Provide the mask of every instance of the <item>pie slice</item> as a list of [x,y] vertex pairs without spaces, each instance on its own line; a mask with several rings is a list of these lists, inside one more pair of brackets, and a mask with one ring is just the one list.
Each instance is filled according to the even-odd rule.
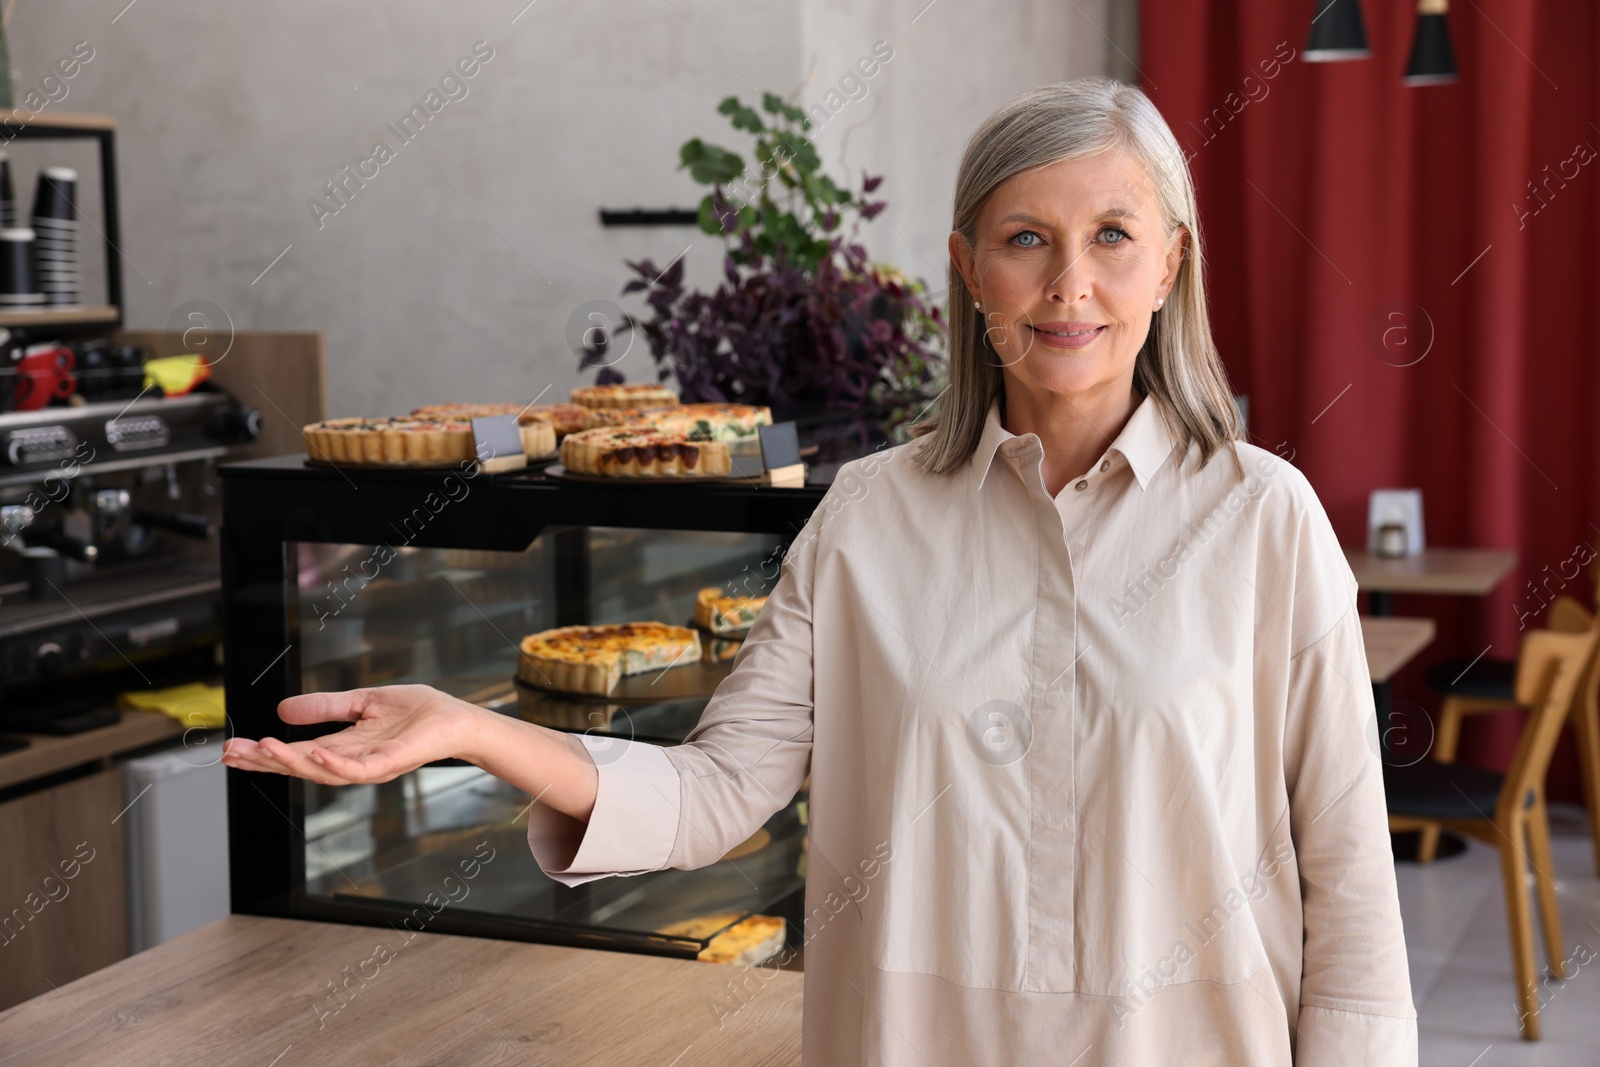
[[301,428],[308,452],[314,459],[368,465],[440,465],[476,458],[471,423],[458,420],[409,417],[389,418],[346,418],[322,421]]
[[786,942],[786,922],[779,916],[751,915],[737,922],[740,912],[722,912],[664,925],[656,931],[663,934],[700,939],[710,938],[709,944],[698,953],[698,960],[749,966],[760,964],[782,950]]
[[722,589],[715,587],[705,587],[698,591],[694,612],[695,621],[703,628],[717,634],[740,632],[748,629],[767,600],[766,596],[755,597],[733,596],[724,595]]
[[571,395],[571,402],[590,408],[614,408],[659,405],[676,403],[679,399],[677,394],[661,385],[641,383],[585,386],[575,388]]
[[556,628],[526,636],[521,640],[517,676],[529,685],[569,692],[609,694],[623,676],[665,669],[700,659],[701,647],[698,632],[692,628],[646,621],[614,624],[579,625]]
[[608,476],[676,477],[689,476],[728,476],[731,472],[731,458],[726,442],[689,440],[685,435],[668,433],[648,426],[629,426],[593,428],[569,435],[561,442],[561,461],[566,469],[575,473]]

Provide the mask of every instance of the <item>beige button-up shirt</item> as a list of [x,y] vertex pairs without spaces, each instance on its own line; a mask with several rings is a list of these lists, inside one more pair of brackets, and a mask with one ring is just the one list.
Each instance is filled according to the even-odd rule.
[[1300,471],[1266,450],[1241,443],[1242,479],[1226,450],[1200,469],[1197,445],[1182,457],[1148,398],[1087,474],[1052,498],[1042,484],[1040,438],[1004,430],[996,401],[972,461],[949,477],[924,474],[911,459],[926,437],[846,463],[787,554],[782,575],[726,678],[683,745],[664,747],[592,735],[580,740],[598,766],[598,798],[587,826],[535,803],[528,842],[543,871],[564,883],[714,863],[787,803],[811,772],[803,1043],[805,1066],[1154,1065],[1411,1067],[1417,1063],[1416,1027],[1388,836],[1376,726],[1351,573],[1320,503]]

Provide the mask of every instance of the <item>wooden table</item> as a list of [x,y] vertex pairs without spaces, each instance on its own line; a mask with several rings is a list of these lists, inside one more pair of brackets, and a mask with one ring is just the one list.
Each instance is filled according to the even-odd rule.
[[1394,675],[1434,639],[1436,630],[1434,619],[1424,618],[1361,616],[1361,624],[1371,682],[1377,685],[1389,682]]
[[194,1064],[293,1067],[445,1063],[561,1064],[568,1067],[632,1064],[792,1066],[799,1063],[803,975],[774,967],[749,969],[653,956],[424,933],[405,936],[393,929],[233,915],[0,1013],[0,1054],[19,1063]]
[[1412,593],[1458,595],[1487,595],[1518,562],[1515,550],[1472,548],[1429,548],[1414,556],[1391,558],[1346,548],[1345,555],[1361,590],[1370,592],[1372,615],[1391,614],[1390,598],[1393,593]]

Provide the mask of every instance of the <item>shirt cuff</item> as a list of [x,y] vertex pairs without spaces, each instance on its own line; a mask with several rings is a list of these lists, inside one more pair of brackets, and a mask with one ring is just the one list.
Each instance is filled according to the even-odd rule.
[[1302,1004],[1298,1017],[1295,1063],[1302,1064],[1360,1065],[1364,1067],[1418,1067],[1418,1036],[1416,1019],[1341,1010]]
[[598,771],[596,800],[587,824],[536,801],[529,810],[528,844],[543,874],[571,887],[605,876],[630,876],[665,868],[678,834],[680,785],[679,774],[660,746],[606,735],[579,734],[568,737],[577,741]]

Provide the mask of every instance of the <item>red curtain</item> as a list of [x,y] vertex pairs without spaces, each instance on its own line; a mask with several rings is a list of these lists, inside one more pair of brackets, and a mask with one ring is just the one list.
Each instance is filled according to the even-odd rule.
[[[1420,677],[1427,664],[1453,655],[1514,658],[1521,625],[1543,625],[1545,602],[1563,591],[1592,606],[1587,570],[1570,577],[1599,534],[1600,443],[1595,321],[1600,272],[1596,203],[1600,185],[1600,116],[1595,69],[1600,50],[1600,16],[1591,0],[1456,0],[1447,16],[1461,77],[1452,85],[1409,87],[1401,82],[1413,34],[1416,6],[1406,0],[1362,0],[1372,56],[1364,60],[1311,64],[1301,56],[1311,18],[1325,0],[1142,0],[1140,82],[1184,145],[1198,188],[1213,329],[1237,392],[1248,394],[1252,439],[1289,454],[1314,485],[1345,544],[1364,544],[1368,494],[1377,487],[1421,487],[1429,544],[1515,548],[1520,564],[1490,597],[1396,597],[1395,614],[1433,616],[1439,638],[1399,680],[1397,707],[1438,708]],[[1466,725],[1461,759],[1504,769],[1520,723],[1513,713]],[[1551,796],[1577,798],[1569,737],[1551,772]]]

